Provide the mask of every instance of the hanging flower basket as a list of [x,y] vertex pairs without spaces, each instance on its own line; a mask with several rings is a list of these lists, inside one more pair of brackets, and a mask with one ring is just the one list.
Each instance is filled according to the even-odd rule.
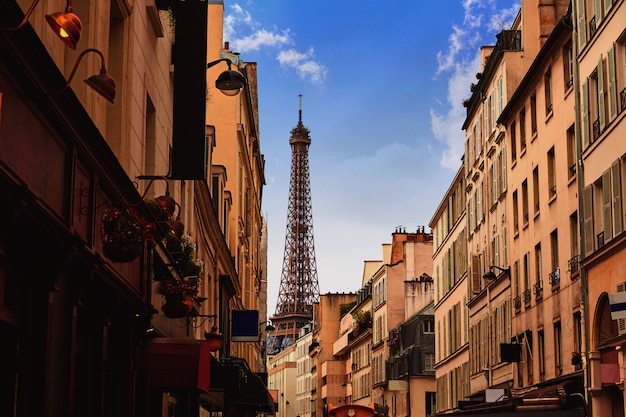
[[111,261],[123,263],[131,262],[143,252],[144,236],[144,228],[135,211],[128,208],[124,210],[108,209],[104,212],[102,220],[102,232],[103,252]]
[[181,318],[186,316],[190,313],[193,308],[194,304],[194,297],[187,294],[181,293],[175,294],[165,294],[165,302],[162,306],[161,309],[165,316],[169,318]]
[[131,242],[103,242],[103,252],[107,258],[115,262],[122,263],[127,263],[132,261],[138,257],[143,251],[143,243]]

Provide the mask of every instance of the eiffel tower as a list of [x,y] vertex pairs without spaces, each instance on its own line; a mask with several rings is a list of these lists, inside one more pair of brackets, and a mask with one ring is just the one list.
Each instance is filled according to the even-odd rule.
[[292,161],[290,179],[289,201],[285,245],[280,286],[275,315],[270,318],[275,329],[267,340],[267,354],[277,354],[290,347],[296,340],[299,329],[313,320],[313,304],[319,302],[319,287],[314,246],[308,151],[311,142],[309,129],[302,124],[302,96],[300,95],[299,121],[296,127],[291,130],[290,144],[292,149]]

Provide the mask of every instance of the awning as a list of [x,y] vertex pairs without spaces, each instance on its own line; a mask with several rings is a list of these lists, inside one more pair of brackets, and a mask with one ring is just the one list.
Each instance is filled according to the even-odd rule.
[[199,390],[208,393],[210,389],[211,357],[208,343],[202,340],[188,339],[156,338],[149,341],[142,349],[140,361],[140,370],[146,373],[149,387],[173,391],[192,391]]
[[240,358],[220,358],[218,363],[213,366],[212,382],[210,387],[212,391],[220,390],[224,392],[224,400],[229,406],[252,411],[263,412],[267,414],[275,414],[274,400],[267,388],[266,383],[260,376],[250,370],[246,361]]

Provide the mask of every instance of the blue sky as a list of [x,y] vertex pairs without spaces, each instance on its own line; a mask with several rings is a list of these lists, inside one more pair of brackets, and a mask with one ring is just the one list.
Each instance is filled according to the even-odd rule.
[[302,94],[303,123],[312,132],[309,156],[315,247],[320,292],[353,292],[361,287],[364,261],[382,259],[382,243],[388,243],[396,227],[401,226],[410,232],[427,225],[461,163],[465,135],[461,129],[466,114],[461,102],[470,96],[469,86],[480,69],[479,46],[495,44],[495,34],[509,27],[519,9],[519,2],[510,0],[371,1],[337,0],[262,0],[237,2],[224,0],[225,18],[224,40],[230,42],[230,49],[241,54],[241,60],[258,64],[258,77],[261,150],[266,160],[266,185],[263,192],[263,209],[268,225],[268,315],[274,314],[281,276],[286,228],[291,157],[290,132],[298,122],[299,98]]

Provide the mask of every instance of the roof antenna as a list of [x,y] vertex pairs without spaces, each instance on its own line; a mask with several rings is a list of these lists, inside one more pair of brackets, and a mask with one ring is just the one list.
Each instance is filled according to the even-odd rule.
[[299,113],[299,121],[301,124],[302,120],[302,94],[300,94],[299,97],[300,104]]

